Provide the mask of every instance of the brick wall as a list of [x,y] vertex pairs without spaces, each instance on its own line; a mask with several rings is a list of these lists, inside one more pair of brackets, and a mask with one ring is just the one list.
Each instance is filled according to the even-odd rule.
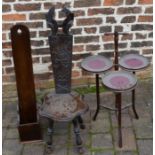
[[49,29],[47,27],[45,19],[45,15],[51,6],[55,4],[56,10],[56,19],[58,20],[63,18],[59,12],[63,5],[69,7],[75,14],[75,19],[74,24],[72,28],[72,32],[74,36],[73,61],[73,65],[72,78],[80,83],[81,79],[89,77],[90,75],[80,69],[79,65],[82,59],[92,54],[102,54],[109,57],[113,57],[113,36],[105,36],[104,33],[107,32],[114,32],[114,30],[121,31],[127,31],[131,33],[128,35],[120,36],[120,41],[119,48],[120,54],[131,53],[139,53],[151,58],[153,51],[152,43],[153,31],[152,33],[153,25],[152,21],[153,19],[152,13],[153,11],[153,5],[152,7],[153,0],[62,0],[15,0],[3,0],[2,11],[3,9],[3,14],[2,18],[3,22],[2,29],[2,37],[3,41],[2,45],[3,49],[3,74],[3,84],[7,85],[15,83],[15,78],[13,61],[12,56],[10,36],[10,30],[11,26],[17,23],[22,23],[28,26],[30,30],[31,34],[31,43],[33,60],[34,74],[36,83],[41,83],[42,80],[48,80],[53,78],[51,64],[48,41],[47,38],[49,33]]

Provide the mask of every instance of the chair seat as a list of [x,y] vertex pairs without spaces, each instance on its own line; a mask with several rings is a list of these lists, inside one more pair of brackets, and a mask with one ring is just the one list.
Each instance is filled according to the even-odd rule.
[[105,86],[110,89],[114,91],[115,92],[121,92],[134,89],[135,85],[136,87],[137,82],[137,78],[131,73],[124,71],[111,71],[102,76],[102,81]]
[[135,54],[128,54],[124,56],[120,59],[119,64],[123,69],[130,70],[134,70],[132,71],[136,70],[140,70],[146,68],[149,64],[149,63],[148,59],[141,55]]
[[72,92],[68,94],[57,94],[54,92],[52,92],[48,94],[44,97],[44,100],[39,112],[40,115],[54,120],[57,121],[69,121],[75,118],[75,117],[84,113],[88,110],[88,105],[83,102],[80,98],[78,94],[76,92]]
[[82,61],[81,66],[83,69],[88,71],[91,72],[95,73],[102,72],[106,71],[112,68],[113,64],[111,60],[106,58],[106,57],[98,55],[93,55],[95,56],[90,56],[86,58]]

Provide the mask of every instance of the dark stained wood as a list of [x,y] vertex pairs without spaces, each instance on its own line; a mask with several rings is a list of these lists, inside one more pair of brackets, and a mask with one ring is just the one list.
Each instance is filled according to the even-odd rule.
[[[119,147],[122,147],[122,128],[121,130],[122,126],[121,114],[121,110],[122,94],[120,93],[116,93],[115,96],[115,108],[119,109],[118,110],[118,132],[119,140],[118,144],[119,142]],[[114,55],[114,63],[115,67],[114,68],[116,71],[119,70],[119,66],[118,63],[119,65],[118,60],[119,62],[118,57],[118,47],[119,35],[117,31],[115,31],[114,34],[114,48],[115,46]]]
[[115,46],[114,55],[114,60],[115,70],[118,70],[119,69],[118,62],[118,38],[119,40],[118,36],[118,32],[115,31],[114,34],[114,48]]
[[41,141],[41,137],[40,130],[41,132],[40,125],[37,123],[28,123],[30,124],[19,125],[18,129],[19,131],[19,135],[21,142],[25,142],[29,141],[33,142],[34,141]]
[[71,81],[72,57],[72,56],[73,36],[71,35],[58,34],[56,35],[50,35],[49,37],[49,41],[51,56],[53,71],[55,83],[55,89],[56,93],[60,94],[69,93],[71,92]]
[[18,95],[18,99],[19,103],[18,102],[19,110],[19,130],[21,141],[30,139],[32,140],[37,138],[37,139],[41,138],[38,131],[39,131],[39,126],[38,122],[37,125],[33,125],[30,123],[36,123],[37,121],[37,116],[36,99],[34,82],[32,64],[31,52],[30,41],[30,36],[29,31],[27,27],[23,25],[16,25],[11,28],[11,32],[12,48],[14,62],[16,77],[16,82]]
[[[139,119],[138,113],[137,113],[135,105],[135,89],[133,89],[132,92],[132,108],[136,119]],[[133,74],[135,74],[135,71],[133,71]]]
[[93,117],[94,122],[95,121],[100,109],[100,96],[99,83],[99,74],[96,74],[96,94],[97,104],[97,108],[95,113]]
[[[31,123],[35,122],[37,121],[36,110],[36,104],[35,91],[33,75],[32,64],[31,52],[30,45],[30,37],[28,29],[24,26],[20,25],[15,25],[17,26],[12,27],[11,32],[12,48],[13,56],[15,67],[16,79],[17,83],[17,87],[19,102],[19,108],[20,120],[20,124]],[[18,31],[21,31],[21,34],[18,33]]]
[[117,93],[117,100],[118,114],[118,134],[119,138],[118,136],[119,140],[119,146],[121,149],[122,145],[122,121],[121,118],[122,120],[121,116],[122,115],[121,112],[121,110],[122,99],[121,95],[122,97],[121,93]]

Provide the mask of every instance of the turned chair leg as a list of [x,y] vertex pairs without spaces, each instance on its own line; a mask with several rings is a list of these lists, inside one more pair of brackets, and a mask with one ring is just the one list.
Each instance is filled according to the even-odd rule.
[[76,117],[72,122],[74,127],[74,131],[76,140],[77,147],[78,146],[82,145],[82,141],[80,135],[80,131],[78,125],[78,121]]
[[49,120],[49,125],[47,133],[48,133],[49,139],[47,143],[47,145],[50,149],[52,147],[53,141],[53,131],[54,121],[50,119]]
[[79,124],[81,129],[85,129],[85,126],[83,120],[81,116],[79,116],[77,117],[78,121]]

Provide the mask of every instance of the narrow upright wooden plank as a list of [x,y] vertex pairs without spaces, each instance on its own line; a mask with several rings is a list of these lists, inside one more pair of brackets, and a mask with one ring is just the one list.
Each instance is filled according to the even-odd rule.
[[36,112],[36,104],[35,91],[33,74],[32,65],[31,51],[30,44],[30,37],[28,28],[22,25],[15,25],[15,26],[11,28],[11,32],[12,48],[13,56],[14,60],[16,77],[17,87],[19,102],[20,124],[21,123],[22,124],[35,122],[37,121]]
[[[27,27],[23,25],[16,25],[11,28],[12,49],[15,68],[16,78],[16,82],[18,95],[18,99],[19,103],[18,102],[19,110],[19,132],[21,140],[22,141],[37,140],[41,138],[39,129],[39,125],[37,122],[37,116],[36,99],[34,81],[33,75],[32,60],[31,53],[30,40],[30,36],[29,31]],[[26,136],[26,134],[33,135],[38,135],[36,136]],[[33,132],[37,130],[37,133]]]

